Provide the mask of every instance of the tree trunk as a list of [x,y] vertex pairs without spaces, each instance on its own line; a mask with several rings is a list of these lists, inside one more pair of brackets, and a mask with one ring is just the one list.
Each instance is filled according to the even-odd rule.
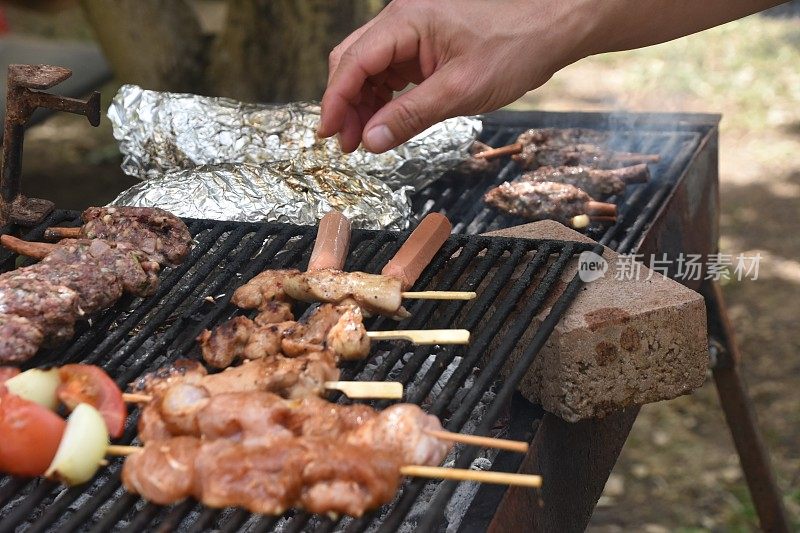
[[118,79],[126,83],[135,83],[149,89],[177,91],[202,92],[205,44],[201,29],[193,10],[186,0],[81,0],[82,7],[97,36],[99,42]]
[[327,57],[330,50],[353,29],[362,24],[374,11],[375,0],[230,0],[227,25],[213,47],[207,77],[207,85],[212,92],[246,101],[271,101],[278,102],[320,98],[327,78]]

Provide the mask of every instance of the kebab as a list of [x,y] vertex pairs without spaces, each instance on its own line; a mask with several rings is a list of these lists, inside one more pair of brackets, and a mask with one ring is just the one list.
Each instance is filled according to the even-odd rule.
[[190,232],[181,219],[163,209],[144,207],[90,207],[81,214],[83,225],[79,227],[54,227],[46,229],[44,236],[49,239],[75,238],[94,239],[103,239],[129,243],[132,247],[145,253],[160,264],[174,266],[183,262],[188,254],[192,240]]
[[503,183],[487,192],[483,198],[486,203],[504,212],[530,220],[552,219],[577,228],[587,225],[589,221],[612,222],[616,220],[616,204],[595,201],[581,189],[569,184],[548,182],[516,181]]
[[57,346],[73,336],[75,322],[79,319],[115,304],[125,291],[140,297],[150,295],[157,288],[159,265],[144,254],[125,243],[108,242],[99,239],[85,240],[66,240],[56,244],[26,242],[8,235],[1,235],[0,244],[18,253],[43,260],[37,264],[0,274],[0,361],[17,362],[29,359],[43,346]]
[[[389,500],[395,492],[385,494],[378,500],[353,497],[363,495],[361,484],[354,493],[353,478],[369,482],[366,486],[372,487],[381,482],[396,489],[400,475],[412,475],[506,483],[527,486],[540,486],[542,480],[537,476],[526,476],[447,469],[418,465],[399,467],[401,459],[384,449],[363,449],[377,442],[384,447],[385,426],[392,426],[399,420],[396,413],[383,416],[383,423],[376,423],[381,417],[376,415],[350,434],[347,442],[334,444],[316,437],[260,439],[237,442],[236,435],[202,441],[187,436],[148,442],[144,448],[110,445],[106,423],[99,410],[87,403],[78,403],[66,423],[49,408],[10,392],[0,380],[0,423],[5,435],[12,434],[7,425],[14,429],[14,438],[4,438],[0,443],[0,470],[16,475],[34,476],[43,474],[70,484],[82,483],[91,479],[106,455],[130,455],[123,469],[123,481],[128,488],[157,503],[168,503],[161,495],[172,494],[176,500],[191,495],[171,490],[181,472],[183,480],[190,472],[189,483],[202,482],[202,502],[215,506],[242,505],[260,512],[283,512],[277,507],[260,505],[275,499],[265,498],[262,490],[253,493],[251,485],[225,484],[236,479],[264,480],[263,473],[272,473],[265,478],[273,482],[277,467],[284,477],[300,473],[281,460],[287,452],[304,451],[302,463],[296,463],[302,471],[304,486],[308,488],[300,503],[313,512],[335,511],[354,514]],[[172,452],[179,451],[171,444],[180,441],[200,445],[210,444],[212,453],[186,471]],[[427,442],[427,446],[417,446],[413,457],[432,463],[447,444]],[[16,369],[0,368],[0,376],[8,378],[15,390],[20,391]],[[392,467],[373,469],[374,461],[381,454],[391,457]],[[415,414],[430,425],[439,422],[420,411]],[[283,485],[271,484],[267,496],[284,489]],[[213,427],[229,433],[223,417]],[[29,386],[36,382],[29,370],[25,382]],[[416,439],[431,439],[430,435],[408,434]],[[195,478],[193,473],[206,471],[208,475]],[[168,466],[167,470],[158,467],[159,460]],[[225,402],[219,401],[215,406],[224,408]],[[311,450],[328,452],[307,454]],[[337,488],[333,498],[329,489]],[[405,445],[406,453],[413,448]],[[351,492],[341,493],[347,487]],[[260,467],[269,466],[266,472]]]
[[541,167],[535,170],[524,173],[514,182],[525,181],[536,183],[551,182],[571,185],[582,190],[595,199],[603,199],[613,196],[623,194],[627,185],[637,183],[646,183],[650,177],[650,172],[646,163],[632,166],[615,169],[596,169],[584,166]]
[[661,157],[656,154],[647,154],[609,150],[601,145],[608,143],[611,134],[602,131],[577,128],[561,129],[546,128],[528,130],[520,135],[515,143],[503,147],[487,150],[474,156],[479,159],[493,159],[509,154],[523,169],[535,169],[542,166],[567,166],[584,165],[607,169],[646,163],[657,163]]
[[[402,298],[459,299],[471,299],[475,297],[475,292],[424,291],[416,292],[408,291],[449,235],[451,226],[445,217],[436,212],[425,217],[396,254],[383,269],[380,275],[357,272],[342,272],[343,256],[340,251],[347,248],[338,244],[340,239],[349,239],[349,224],[341,223],[334,214],[324,229],[321,222],[319,235],[326,238],[318,238],[314,248],[324,250],[326,246],[334,247],[335,252],[320,252],[315,257],[313,253],[309,268],[305,273],[294,270],[276,270],[262,272],[235,291],[231,300],[234,305],[244,309],[264,309],[272,302],[287,303],[294,299],[306,302],[355,303],[366,313],[376,313],[399,319],[405,318],[410,315],[402,306]],[[336,269],[329,266],[336,263]],[[317,261],[316,257],[324,258]]]

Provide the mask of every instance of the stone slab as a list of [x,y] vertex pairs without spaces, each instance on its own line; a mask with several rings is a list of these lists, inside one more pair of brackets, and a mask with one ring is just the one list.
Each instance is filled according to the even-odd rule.
[[[570,422],[605,415],[626,407],[675,398],[701,386],[707,374],[708,358],[705,303],[701,295],[666,277],[642,266],[638,279],[617,279],[616,270],[618,254],[607,248],[603,256],[610,266],[604,277],[587,283],[557,326],[520,385],[520,391],[530,401],[541,404],[546,410]],[[586,236],[553,221],[541,221],[485,234],[521,238],[545,238],[594,242]],[[511,356],[516,360],[536,331],[537,323],[527,330]],[[577,272],[577,260],[562,276],[563,283],[557,290],[562,291]],[[537,316],[538,323],[548,314],[554,297]]]

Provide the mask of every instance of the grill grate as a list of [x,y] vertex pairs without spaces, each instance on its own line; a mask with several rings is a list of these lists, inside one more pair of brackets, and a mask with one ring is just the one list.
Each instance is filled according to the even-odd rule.
[[[618,222],[612,226],[592,225],[587,230],[588,236],[617,251],[629,253],[635,251],[642,236],[697,150],[703,134],[700,128],[676,129],[677,123],[660,130],[644,130],[633,124],[611,122],[608,115],[594,115],[597,123],[591,123],[589,114],[519,113],[533,118],[523,125],[506,125],[503,120],[487,120],[481,140],[491,146],[502,146],[513,142],[520,133],[532,127],[585,127],[612,130],[612,135],[608,145],[610,149],[661,155],[660,163],[650,166],[652,178],[648,183],[628,186],[624,195],[606,200],[618,205]],[[498,174],[471,181],[463,177],[440,180],[413,197],[413,209],[420,217],[430,212],[442,212],[453,222],[455,233],[477,234],[515,226],[527,222],[521,218],[508,215],[487,206],[483,201],[483,195],[490,189],[506,181],[511,181],[523,172],[514,162],[508,161]]]
[[[464,327],[474,332],[469,347],[415,347],[396,341],[376,344],[369,359],[343,368],[343,379],[395,379],[406,383],[407,399],[442,417],[449,430],[491,435],[495,423],[504,416],[517,385],[581,285],[577,277],[559,295],[561,276],[575,255],[592,247],[588,244],[560,241],[511,239],[453,235],[423,273],[414,288],[476,290],[479,297],[469,302],[415,301],[408,307],[414,316],[399,324],[379,316],[367,322],[367,329]],[[305,267],[315,238],[315,228],[274,224],[256,224],[191,221],[189,227],[197,243],[184,265],[163,271],[158,293],[147,299],[129,298],[94,318],[91,325],[82,325],[71,344],[60,350],[40,353],[27,366],[84,362],[102,365],[122,386],[148,371],[186,355],[197,358],[195,339],[199,332],[240,312],[227,303],[233,289],[265,268]],[[338,521],[294,511],[282,517],[255,516],[238,509],[211,510],[191,500],[167,507],[152,505],[124,491],[120,483],[121,459],[116,458],[87,485],[69,488],[47,481],[0,477],[0,531],[12,531],[23,524],[29,531],[138,531],[153,529],[193,531],[207,529],[260,531],[279,526],[283,531],[344,529],[351,532],[372,529],[392,531],[401,526],[428,529],[442,522],[442,514],[456,489],[457,483],[414,481],[406,483],[395,502],[359,520],[345,519]],[[378,272],[404,241],[405,233],[354,230],[346,269]],[[507,364],[508,354],[544,304],[556,301],[519,363]],[[22,238],[39,240],[46,226],[78,224],[77,213],[58,211]],[[456,466],[468,468],[481,450],[460,446],[452,458]],[[0,254],[0,269],[12,269],[20,259],[3,250]],[[136,435],[136,416],[130,416],[121,442],[129,443]],[[423,496],[434,503],[414,515],[414,504]],[[505,366],[506,380],[498,380]],[[502,330],[503,339],[494,340]]]

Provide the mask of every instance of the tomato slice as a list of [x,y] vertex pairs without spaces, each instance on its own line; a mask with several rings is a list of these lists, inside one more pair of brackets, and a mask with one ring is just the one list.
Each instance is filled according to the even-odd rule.
[[17,375],[21,372],[18,368],[14,367],[4,366],[0,366],[0,386],[6,381],[11,378]]
[[107,427],[109,434],[112,438],[117,438],[122,435],[127,414],[127,408],[123,399],[121,390],[105,371],[95,365],[81,364],[69,364],[59,368],[61,383],[57,390],[58,398],[71,410],[81,403],[86,403],[97,409],[102,415]]
[[66,424],[65,420],[45,407],[12,394],[0,392],[0,471],[14,475],[32,477],[42,475],[47,469],[52,461],[59,446]]

